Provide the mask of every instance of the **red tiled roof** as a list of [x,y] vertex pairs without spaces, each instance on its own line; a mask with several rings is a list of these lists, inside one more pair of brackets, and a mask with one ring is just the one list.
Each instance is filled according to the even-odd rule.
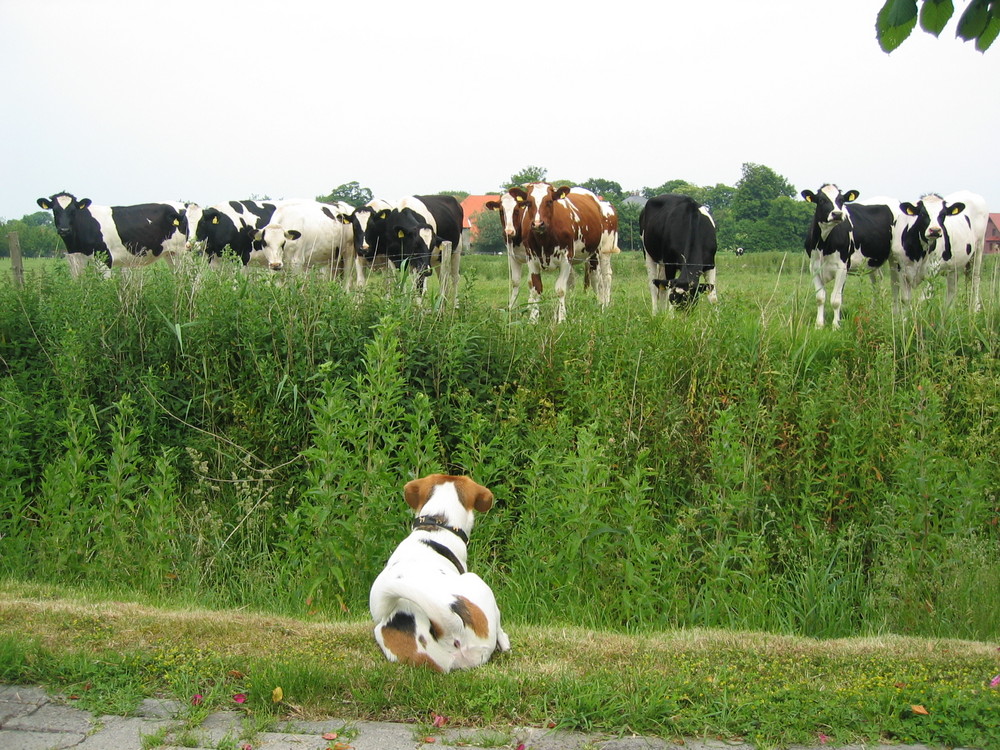
[[463,229],[471,229],[470,218],[481,211],[485,210],[485,202],[492,200],[499,200],[499,195],[495,194],[491,195],[469,195],[461,204],[464,214]]

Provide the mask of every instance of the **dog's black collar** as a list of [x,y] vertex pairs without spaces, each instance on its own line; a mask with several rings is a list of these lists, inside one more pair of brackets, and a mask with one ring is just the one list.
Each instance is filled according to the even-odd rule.
[[417,516],[412,523],[412,529],[425,528],[438,528],[447,530],[458,536],[464,543],[468,544],[469,540],[468,536],[465,531],[460,528],[448,525],[439,516]]

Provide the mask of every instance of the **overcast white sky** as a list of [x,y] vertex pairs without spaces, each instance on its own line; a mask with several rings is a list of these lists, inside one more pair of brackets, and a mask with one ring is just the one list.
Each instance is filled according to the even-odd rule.
[[993,211],[1000,211],[1000,43],[984,55],[954,37],[954,19],[938,40],[918,30],[891,56],[879,51],[873,27],[882,0],[603,1],[301,1],[0,0],[0,66],[4,105],[0,125],[0,217],[11,219],[38,210],[34,200],[64,190],[101,204],[118,205],[170,199],[214,203],[253,196],[311,198],[352,180],[388,199],[447,190],[487,193],[529,164],[546,167],[549,179],[609,179],[636,190],[678,178],[700,185],[736,184],[743,162],[766,164],[803,190],[830,181],[865,194],[914,199],[924,192],[969,189],[983,194]]

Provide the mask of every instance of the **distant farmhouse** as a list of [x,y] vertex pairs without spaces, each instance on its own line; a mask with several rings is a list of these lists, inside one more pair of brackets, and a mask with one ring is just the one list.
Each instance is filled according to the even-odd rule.
[[985,253],[996,253],[1000,252],[1000,213],[992,213],[989,216],[985,240]]

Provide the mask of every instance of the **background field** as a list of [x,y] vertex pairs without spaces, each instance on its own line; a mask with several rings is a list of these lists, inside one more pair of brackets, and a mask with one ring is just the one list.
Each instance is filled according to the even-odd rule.
[[641,257],[627,252],[616,259],[612,307],[603,313],[578,279],[569,301],[569,322],[555,328],[547,300],[542,324],[528,325],[524,308],[506,312],[507,272],[503,256],[465,259],[460,308],[448,311],[434,293],[419,307],[396,279],[380,280],[355,296],[317,280],[207,272],[196,263],[176,274],[157,266],[129,278],[70,280],[61,262],[31,264],[24,289],[0,283],[0,569],[7,578],[97,588],[144,599],[363,621],[370,583],[407,527],[400,486],[409,478],[438,470],[468,473],[495,491],[498,505],[479,519],[471,547],[471,564],[493,585],[506,617],[514,623],[651,631],[678,626],[721,627],[827,637],[889,632],[986,640],[1000,635],[1000,501],[997,265],[989,258],[984,273],[985,310],[970,316],[962,302],[945,312],[940,293],[906,319],[892,317],[887,282],[874,291],[864,278],[848,281],[843,330],[814,330],[815,305],[804,254],[721,255],[718,304],[651,320]]

